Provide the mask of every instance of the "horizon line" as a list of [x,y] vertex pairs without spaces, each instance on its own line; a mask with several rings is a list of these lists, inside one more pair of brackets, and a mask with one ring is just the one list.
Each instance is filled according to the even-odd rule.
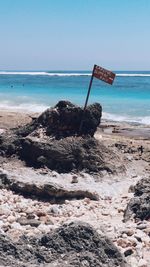
[[[0,72],[4,72],[2,71],[9,72],[47,72],[45,71],[54,72],[59,72],[66,71],[64,72],[69,71],[67,72],[74,71],[85,71],[92,72],[92,69],[69,69],[71,70],[65,69],[52,69],[54,70],[50,69],[18,69],[20,70],[16,69],[0,69]],[[111,69],[113,71],[139,71],[137,72],[142,71],[150,71],[150,68],[149,70],[147,69],[148,70],[142,69],[116,69],[118,70]],[[109,69],[111,68],[107,68]]]

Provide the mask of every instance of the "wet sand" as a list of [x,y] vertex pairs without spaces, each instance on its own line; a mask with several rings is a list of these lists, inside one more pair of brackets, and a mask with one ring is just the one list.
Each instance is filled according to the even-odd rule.
[[23,125],[31,121],[33,117],[38,115],[37,113],[33,114],[33,113],[20,112],[16,112],[4,110],[0,110],[0,127],[1,131],[2,129],[6,130],[12,128],[18,127],[19,125]]

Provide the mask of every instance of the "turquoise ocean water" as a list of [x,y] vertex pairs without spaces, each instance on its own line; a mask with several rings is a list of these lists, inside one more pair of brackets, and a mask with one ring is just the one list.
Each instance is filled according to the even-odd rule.
[[[55,71],[51,72],[47,71],[30,72],[26,71],[21,72],[15,71],[0,71],[0,109],[7,109],[25,111],[41,112],[46,108],[55,105],[60,100],[64,99],[69,100],[76,104],[84,105],[91,73],[87,71]],[[143,71],[135,71],[131,72],[127,71],[114,71],[117,75],[113,85],[109,85],[101,81],[94,79],[90,97],[89,103],[98,102],[102,104],[103,110],[103,118],[106,119],[118,121],[124,121],[137,122],[150,125],[150,71],[145,72]]]

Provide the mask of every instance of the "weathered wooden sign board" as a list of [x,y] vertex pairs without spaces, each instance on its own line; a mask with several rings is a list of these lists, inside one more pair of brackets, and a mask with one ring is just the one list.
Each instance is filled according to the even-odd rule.
[[89,86],[87,95],[84,107],[83,114],[80,125],[79,132],[79,134],[82,128],[84,117],[84,115],[87,105],[90,93],[93,80],[94,77],[107,83],[111,85],[112,85],[115,78],[116,74],[112,72],[97,65],[94,65],[91,78]]
[[94,77],[103,81],[112,85],[116,75],[114,75],[116,74],[112,72],[96,65],[94,65],[93,71],[93,75]]

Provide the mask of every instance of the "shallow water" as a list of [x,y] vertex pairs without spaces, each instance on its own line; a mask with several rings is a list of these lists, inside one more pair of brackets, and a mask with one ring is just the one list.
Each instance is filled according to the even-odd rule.
[[[42,111],[47,107],[55,105],[59,100],[66,99],[71,101],[76,104],[84,105],[86,95],[91,73],[87,71],[77,72],[34,72],[6,72],[0,71],[0,108],[7,109],[33,111]],[[106,119],[118,121],[126,121],[137,122],[146,124],[150,124],[150,72],[122,72],[116,71],[117,75],[113,85],[111,86],[101,81],[94,79],[90,97],[89,103],[100,102],[103,107],[103,118]]]

